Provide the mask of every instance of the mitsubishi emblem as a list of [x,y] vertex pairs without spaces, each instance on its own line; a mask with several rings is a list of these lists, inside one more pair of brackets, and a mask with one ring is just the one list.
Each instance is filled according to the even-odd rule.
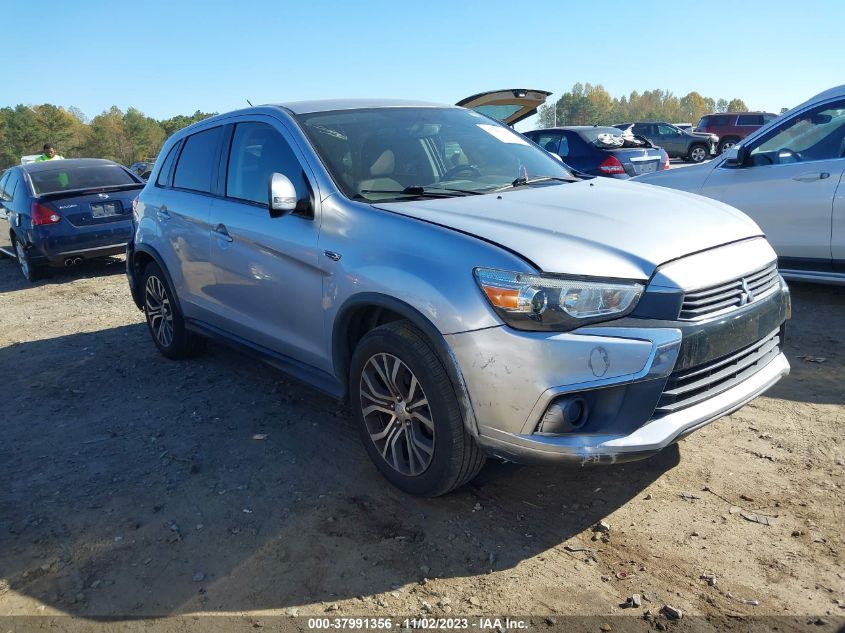
[[740,298],[740,307],[750,303],[754,300],[754,295],[752,291],[751,291],[745,278],[741,279],[742,291]]

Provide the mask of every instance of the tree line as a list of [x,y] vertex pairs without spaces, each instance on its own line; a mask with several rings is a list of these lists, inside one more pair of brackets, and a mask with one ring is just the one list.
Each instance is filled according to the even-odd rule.
[[702,115],[711,113],[748,111],[748,107],[742,99],[736,98],[729,100],[706,97],[694,91],[682,97],[677,97],[667,90],[655,89],[642,92],[634,91],[628,96],[612,97],[602,85],[576,83],[570,91],[564,93],[553,103],[541,106],[538,112],[538,127],[544,128],[571,125],[607,125],[652,120],[680,123],[687,122],[696,125]]
[[83,113],[76,107],[66,108],[49,104],[31,106],[23,105],[0,108],[0,170],[19,163],[23,155],[41,154],[44,143],[54,143],[58,153],[66,158],[81,157],[105,158],[127,165],[149,158],[154,160],[167,137],[181,128],[216,114],[197,111],[192,115],[179,115],[163,120],[156,120],[131,107],[125,112],[114,106],[88,121]]

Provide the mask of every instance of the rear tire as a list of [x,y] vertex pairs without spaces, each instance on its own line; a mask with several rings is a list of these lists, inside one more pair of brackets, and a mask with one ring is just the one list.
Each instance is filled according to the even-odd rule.
[[440,359],[422,333],[407,321],[396,321],[378,327],[366,334],[356,348],[351,362],[349,383],[353,410],[365,448],[382,475],[395,486],[410,494],[433,497],[445,494],[472,480],[484,465],[486,458],[472,435],[467,432],[454,387]]
[[42,271],[39,267],[33,265],[23,244],[17,236],[13,237],[17,262],[20,270],[24,278],[30,283],[35,281],[41,277]]
[[687,158],[689,162],[696,163],[700,163],[707,159],[709,154],[708,149],[705,145],[701,144],[695,144],[690,147]]
[[720,141],[718,145],[718,153],[721,154],[726,150],[735,145],[740,141],[734,138],[728,138]]
[[194,357],[204,350],[206,341],[203,337],[187,330],[184,319],[176,301],[176,296],[166,276],[157,263],[151,262],[145,267],[142,279],[143,307],[149,331],[158,349],[165,357],[176,360]]

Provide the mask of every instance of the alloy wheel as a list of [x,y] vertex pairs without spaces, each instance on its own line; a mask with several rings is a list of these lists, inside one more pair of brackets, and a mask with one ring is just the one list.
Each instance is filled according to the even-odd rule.
[[25,278],[28,279],[30,278],[30,267],[27,258],[20,241],[16,241],[15,246],[17,258],[20,268]]
[[431,409],[421,384],[408,366],[397,357],[386,353],[372,355],[365,364],[361,376],[359,388],[362,414],[370,438],[383,458],[391,468],[406,476],[419,476],[430,466],[434,453],[435,431]]
[[145,295],[145,310],[151,329],[156,340],[162,347],[167,348],[173,343],[173,317],[172,308],[166,288],[159,278],[151,275],[146,282]]
[[706,153],[703,147],[694,147],[691,153],[691,159],[695,162],[702,162],[706,157]]

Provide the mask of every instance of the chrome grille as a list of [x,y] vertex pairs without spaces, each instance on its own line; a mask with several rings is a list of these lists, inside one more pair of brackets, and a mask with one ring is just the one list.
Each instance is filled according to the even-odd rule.
[[674,373],[668,379],[653,417],[659,417],[694,405],[727,390],[748,378],[764,367],[780,353],[781,338],[780,329],[776,331],[750,346],[726,356],[695,367]]
[[686,293],[679,316],[680,320],[695,321],[725,313],[754,301],[768,294],[778,287],[779,279],[776,261],[766,267],[729,282]]

